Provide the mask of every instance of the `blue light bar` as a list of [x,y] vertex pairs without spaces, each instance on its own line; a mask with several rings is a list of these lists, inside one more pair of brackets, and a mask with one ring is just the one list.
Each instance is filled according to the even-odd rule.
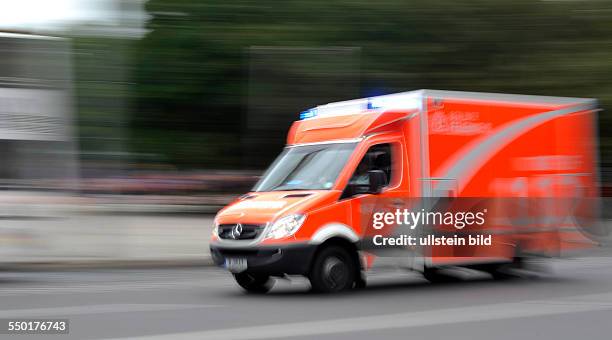
[[318,106],[305,111],[301,112],[299,116],[300,120],[319,117],[347,115],[361,113],[365,111],[404,110],[421,110],[423,99],[423,91],[414,91],[391,94],[351,100],[330,103]]
[[367,109],[370,110],[374,110],[379,109],[382,107],[379,105],[374,104],[371,98],[368,98],[367,105]]
[[316,116],[317,116],[317,109],[315,108],[314,108],[301,112],[299,116],[300,120],[306,119],[308,118],[312,118]]

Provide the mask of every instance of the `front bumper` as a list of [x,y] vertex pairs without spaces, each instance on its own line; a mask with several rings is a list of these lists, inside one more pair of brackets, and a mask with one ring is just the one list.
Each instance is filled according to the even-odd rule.
[[274,276],[291,275],[305,275],[308,273],[312,259],[316,250],[316,245],[303,244],[298,245],[276,246],[244,247],[246,248],[225,247],[216,245],[210,245],[211,255],[214,263],[220,267],[224,267],[226,258],[244,258],[247,262],[247,272],[254,273],[263,273]]

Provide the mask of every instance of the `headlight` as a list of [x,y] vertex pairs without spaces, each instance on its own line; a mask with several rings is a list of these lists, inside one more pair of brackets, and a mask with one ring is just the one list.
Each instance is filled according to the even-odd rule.
[[266,233],[265,239],[278,239],[286,237],[292,235],[300,228],[304,221],[306,216],[298,214],[292,214],[279,219],[273,223]]
[[216,217],[215,218],[213,222],[213,224],[212,233],[213,237],[218,237],[218,223]]

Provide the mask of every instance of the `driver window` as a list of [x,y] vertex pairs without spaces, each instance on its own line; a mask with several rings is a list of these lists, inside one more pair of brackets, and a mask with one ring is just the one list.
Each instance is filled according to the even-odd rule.
[[348,184],[347,189],[350,188],[348,196],[367,192],[369,189],[369,179],[368,172],[372,170],[380,170],[385,173],[386,177],[384,186],[388,186],[393,176],[392,157],[392,145],[387,143],[388,144],[380,144],[372,146],[366,153],[358,165]]

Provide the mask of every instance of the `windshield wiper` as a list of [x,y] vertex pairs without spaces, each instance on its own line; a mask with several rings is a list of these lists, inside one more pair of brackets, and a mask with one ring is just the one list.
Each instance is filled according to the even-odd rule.
[[291,191],[310,190],[317,190],[317,189],[302,187],[294,187],[288,188],[284,186],[280,186],[272,189],[269,191]]

